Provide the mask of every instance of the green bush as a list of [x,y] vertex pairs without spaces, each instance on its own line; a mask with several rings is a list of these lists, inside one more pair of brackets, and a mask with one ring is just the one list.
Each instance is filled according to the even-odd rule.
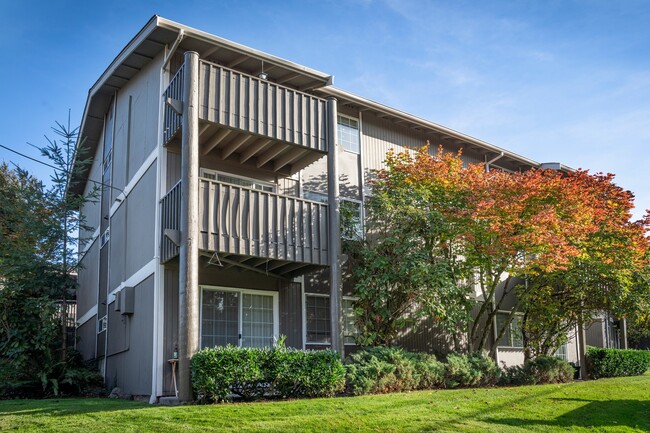
[[444,384],[444,380],[446,368],[445,364],[437,360],[434,355],[424,354],[415,354],[415,369],[416,373],[419,377],[419,383],[416,389],[431,389],[440,387]]
[[92,366],[84,364],[79,353],[70,348],[65,361],[50,360],[41,367],[43,371],[39,373],[33,368],[16,369],[15,363],[9,359],[0,357],[0,399],[13,398],[45,398],[63,396],[67,397],[78,396],[97,396],[104,395],[105,391],[102,375]]
[[350,393],[357,395],[373,393],[379,393],[396,392],[415,389],[418,383],[413,358],[406,352],[399,348],[373,347],[352,354],[346,362],[347,380],[347,387]]
[[271,349],[226,346],[202,349],[192,359],[192,385],[199,402],[226,401],[232,393],[246,399],[256,398],[264,396],[291,397],[305,397],[330,396],[342,391],[345,383],[345,370],[337,353],[332,351],[308,351],[279,347]]
[[494,360],[488,357],[477,355],[448,354],[447,358],[445,374],[445,386],[449,388],[462,387],[490,386],[496,384],[499,379],[500,371]]
[[517,366],[506,368],[503,373],[501,383],[505,385],[528,385],[541,384],[564,383],[571,381],[574,376],[574,367],[569,363],[556,357],[545,356],[541,356],[536,358],[529,360],[522,366]]
[[191,360],[192,374],[192,386],[200,401],[205,402],[226,400],[232,394],[236,394],[244,398],[252,398],[260,396],[265,392],[265,384],[269,381],[264,369],[270,350],[247,348],[241,348],[228,345],[211,348],[206,348],[200,351]]
[[445,371],[444,364],[436,360],[435,356],[431,355],[407,352],[399,348],[373,347],[352,354],[346,362],[347,378],[347,387],[349,392],[355,395],[374,393],[381,393],[407,391],[418,389],[431,389],[442,385]]
[[643,375],[650,369],[650,351],[645,350],[619,349],[609,349],[589,347],[587,351],[587,358],[590,368],[590,373],[593,378],[628,376]]
[[280,348],[270,351],[268,362],[268,368],[271,390],[273,394],[283,397],[317,397],[332,396],[339,392],[343,391],[345,383],[345,369],[342,364],[338,353],[329,350],[315,351],[309,351],[287,348],[289,349]]

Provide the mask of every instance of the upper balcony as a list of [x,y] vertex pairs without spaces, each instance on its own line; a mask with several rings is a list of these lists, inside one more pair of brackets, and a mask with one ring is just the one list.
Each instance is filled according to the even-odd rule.
[[[201,59],[199,69],[199,141],[201,157],[214,158],[218,161],[247,167],[256,170],[264,170],[286,176],[294,173],[307,166],[327,153],[327,100],[288,87],[209,62]],[[181,117],[168,102],[164,110],[164,144],[170,146],[180,146]],[[164,100],[182,100],[184,69],[183,65],[172,79],[164,95]]]

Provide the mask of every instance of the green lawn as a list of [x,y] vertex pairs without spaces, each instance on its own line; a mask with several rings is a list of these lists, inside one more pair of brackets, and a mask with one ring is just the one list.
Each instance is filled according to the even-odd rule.
[[470,432],[567,431],[650,432],[650,374],[640,377],[605,379],[581,383],[527,387],[428,391],[374,396],[201,406],[163,407],[134,402],[103,399],[81,399],[0,401],[0,431],[67,432],[193,432],[216,431],[233,432],[288,431],[323,432],[329,431],[358,432]]

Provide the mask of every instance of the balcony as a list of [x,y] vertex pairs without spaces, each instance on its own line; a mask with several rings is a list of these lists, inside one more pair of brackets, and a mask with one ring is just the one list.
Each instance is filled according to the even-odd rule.
[[[258,170],[264,170],[284,175],[291,175],[327,154],[327,101],[312,95],[215,64],[201,60],[199,67],[199,141],[201,156]],[[180,146],[181,116],[167,103],[164,110],[164,143],[169,146]],[[185,72],[182,66],[172,79],[164,95],[165,102],[169,99],[182,100],[182,89]]]
[[[201,253],[210,263],[225,267],[237,267],[282,277],[291,277],[328,264],[327,223],[327,204],[201,178],[200,182],[199,203],[199,220],[200,230],[198,244]],[[178,246],[164,233],[165,229],[180,230],[180,182],[162,199],[162,230],[161,256],[164,263],[178,255]]]

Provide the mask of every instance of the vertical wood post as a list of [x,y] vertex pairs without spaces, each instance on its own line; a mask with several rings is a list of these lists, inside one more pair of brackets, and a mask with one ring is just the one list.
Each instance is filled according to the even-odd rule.
[[578,353],[580,369],[580,378],[584,380],[588,379],[587,365],[586,360],[586,337],[585,328],[583,320],[582,311],[579,316],[577,325]]
[[199,307],[198,270],[199,263],[198,246],[198,206],[199,198],[198,169],[199,165],[198,132],[198,101],[199,55],[195,52],[186,52],[184,58],[184,76],[182,106],[183,106],[182,123],[181,209],[180,222],[181,240],[179,262],[179,333],[178,344],[179,354],[178,369],[179,401],[193,401],[193,394],[191,384],[191,357],[198,351]]
[[327,136],[328,150],[328,197],[329,227],[328,234],[329,238],[330,298],[331,346],[332,350],[338,351],[343,357],[344,353],[344,347],[342,343],[341,302],[341,270],[340,266],[341,244],[340,221],[339,182],[337,132],[337,99],[330,96],[327,100],[327,110],[328,132]]

